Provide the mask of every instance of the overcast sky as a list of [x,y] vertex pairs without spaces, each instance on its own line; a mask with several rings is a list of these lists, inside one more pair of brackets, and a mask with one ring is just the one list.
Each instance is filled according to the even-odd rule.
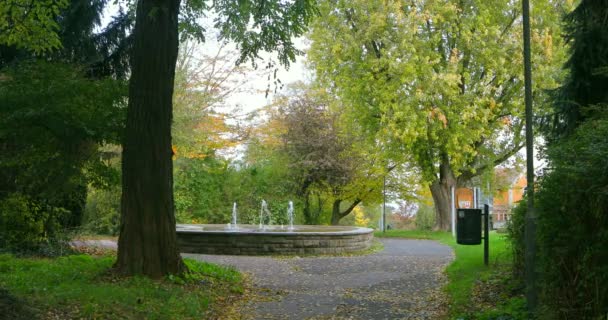
[[[234,106],[240,105],[243,113],[250,113],[269,104],[272,100],[274,93],[272,89],[267,98],[265,92],[268,85],[268,81],[267,77],[261,77],[256,72],[252,72],[245,77],[249,80],[246,92],[235,94],[227,99],[227,107],[230,108]],[[309,80],[311,76],[310,72],[306,70],[304,62],[305,56],[298,56],[295,62],[290,65],[289,70],[282,66],[278,66],[277,76],[285,86],[293,82]],[[202,52],[213,55],[217,52],[219,45],[212,27],[209,27],[206,36],[206,42],[200,45]],[[109,2],[104,12],[102,23],[103,26],[107,25],[118,11],[119,5],[114,2]],[[299,50],[306,49],[306,44],[304,39],[296,39],[295,42]],[[265,60],[275,56],[272,54],[261,52],[260,57]],[[229,44],[227,49],[235,49],[235,44]],[[203,21],[203,25],[212,23]],[[275,88],[271,82],[271,89]]]

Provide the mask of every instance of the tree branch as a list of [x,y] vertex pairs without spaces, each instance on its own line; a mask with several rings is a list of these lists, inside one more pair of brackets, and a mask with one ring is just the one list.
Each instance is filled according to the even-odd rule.
[[351,213],[354,209],[362,200],[358,198],[356,198],[352,204],[343,212],[340,212],[340,218],[342,218],[346,216]]
[[468,170],[463,172],[457,177],[457,181],[459,185],[464,183],[479,175],[489,168],[490,164],[492,168],[502,163],[515,154],[521,149],[525,146],[525,141],[521,142],[505,152],[500,156],[496,158],[490,163],[486,163],[474,169],[475,173],[473,170]]

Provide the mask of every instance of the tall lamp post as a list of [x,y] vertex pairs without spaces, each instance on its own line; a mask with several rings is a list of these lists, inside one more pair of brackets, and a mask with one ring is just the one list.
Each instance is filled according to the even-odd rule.
[[526,154],[527,178],[527,210],[525,220],[525,270],[526,296],[528,311],[532,314],[534,314],[537,304],[536,275],[534,267],[536,254],[536,219],[534,207],[534,177],[533,132],[533,118],[532,101],[531,58],[530,27],[530,19],[529,0],[522,0],[523,28],[524,54],[525,103]]
[[382,225],[383,229],[383,233],[387,232],[386,231],[386,175],[384,175],[383,188],[383,202],[382,219],[383,223]]

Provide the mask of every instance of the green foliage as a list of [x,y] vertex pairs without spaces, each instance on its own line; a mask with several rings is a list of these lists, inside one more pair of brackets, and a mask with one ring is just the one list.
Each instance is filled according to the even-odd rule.
[[603,316],[608,312],[608,226],[608,196],[606,192],[608,184],[608,176],[605,171],[608,166],[608,118],[605,114],[602,118],[589,119],[578,126],[569,137],[560,139],[560,143],[551,145],[548,150],[548,155],[551,160],[548,172],[540,180],[540,187],[537,194],[536,209],[538,217],[537,231],[539,256],[537,268],[540,279],[541,299],[547,318],[569,318],[590,319]]
[[504,300],[498,305],[494,309],[478,312],[472,315],[470,319],[481,320],[530,320],[526,305],[526,300],[521,296],[510,298],[511,299]]
[[[608,82],[607,61],[608,52],[607,19],[608,7],[606,1],[579,1],[577,8],[566,16],[566,39],[571,43],[569,60],[565,65],[570,74],[554,98],[551,130],[544,132],[548,143],[545,151],[548,164],[538,183],[539,188],[535,201],[537,220],[537,246],[538,254],[535,267],[538,275],[540,314],[543,319],[604,319],[608,313],[608,218],[608,192],[608,176],[605,171],[608,166]],[[519,228],[512,231],[516,246],[521,246],[523,234]],[[519,214],[522,220],[524,207]]]
[[53,207],[34,201],[26,196],[19,194],[11,194],[0,201],[0,251],[9,251],[22,253],[35,252],[41,253],[40,249],[57,240],[58,234],[60,227],[59,223],[62,218],[70,213],[66,209]]
[[435,225],[435,219],[436,221],[435,213],[433,207],[432,207],[420,202],[418,210],[415,217],[415,225],[417,230],[424,230],[431,231]]
[[268,157],[266,162],[262,162],[249,166],[230,166],[219,160],[210,158],[204,159],[180,159],[176,161],[180,167],[180,171],[176,171],[174,188],[175,194],[176,216],[178,223],[210,223],[225,224],[231,222],[231,217],[233,202],[237,202],[238,214],[238,223],[245,224],[258,224],[261,205],[261,200],[266,200],[272,214],[270,224],[286,224],[288,220],[286,214],[289,200],[294,200],[297,221],[301,221],[301,205],[292,192],[286,177],[287,167],[278,163],[276,158]]
[[75,185],[74,176],[78,175],[87,161],[102,161],[95,157],[96,143],[120,141],[124,120],[124,109],[122,103],[126,88],[123,83],[111,79],[101,80],[86,79],[78,68],[63,64],[40,62],[27,62],[3,70],[0,89],[0,141],[5,151],[0,155],[2,170],[12,171],[6,175],[21,182],[11,188],[22,188],[26,191],[34,189],[38,193],[50,193],[68,190],[68,185]]
[[61,257],[56,259],[19,259],[9,255],[0,255],[0,286],[10,291],[15,297],[36,308],[42,316],[50,311],[58,312],[62,318],[113,319],[186,319],[201,318],[206,319],[221,318],[218,314],[218,304],[242,292],[242,276],[234,269],[186,259],[190,272],[182,277],[172,276],[159,281],[142,277],[116,278],[107,272],[114,262],[114,258],[108,257],[96,258],[82,255]]
[[222,39],[231,40],[235,42],[240,51],[239,63],[248,60],[255,62],[259,51],[276,51],[280,63],[287,65],[295,60],[295,55],[299,53],[293,42],[293,38],[304,34],[310,21],[317,14],[316,1],[312,0],[278,1],[266,1],[262,2],[253,0],[237,1],[221,0],[215,2],[213,6],[217,15],[215,21],[215,27],[219,29]]
[[219,160],[211,158],[204,159],[180,159],[176,160],[176,168],[174,176],[174,191],[177,221],[183,223],[229,223],[230,217],[232,202],[225,197],[225,181],[227,177],[226,164]]
[[[235,43],[239,52],[238,65],[249,60],[255,67],[261,51],[269,52],[276,51],[279,62],[287,67],[290,62],[295,61],[295,56],[301,53],[294,44],[293,39],[304,34],[310,21],[317,13],[316,0],[274,1],[263,1],[247,0],[235,2],[228,0],[215,1],[210,5],[206,0],[191,0],[183,3],[180,9],[179,28],[182,40],[193,38],[199,41],[205,42],[206,27],[200,24],[201,20],[210,16],[214,16],[213,27],[218,30],[220,41],[230,41]],[[269,69],[276,66],[272,60],[265,67]]]
[[61,47],[61,42],[57,32],[60,27],[56,20],[60,13],[68,4],[69,0],[40,0],[36,1],[24,0],[5,0],[0,3],[0,45],[13,45],[19,48],[24,48],[39,53]]
[[[230,116],[226,110],[230,103],[226,100],[234,94],[243,93],[251,75],[252,70],[242,66],[238,66],[234,64],[238,58],[237,53],[221,46],[212,54],[201,54],[202,47],[192,42],[185,42],[180,45],[176,66],[176,75],[174,83],[173,104],[172,143],[176,154],[176,158],[201,159],[208,157],[216,157],[219,150],[234,146],[240,134],[238,125],[232,125],[226,122],[226,118]],[[233,114],[238,111],[232,110]]]
[[115,185],[105,189],[98,189],[90,186],[87,196],[85,211],[82,224],[82,231],[88,233],[108,235],[117,235],[119,231],[120,213],[120,201],[121,191],[119,185]]
[[511,217],[507,224],[507,236],[510,242],[513,253],[513,266],[512,270],[514,277],[520,281],[524,281],[525,261],[525,245],[524,241],[525,217],[527,210],[527,201],[524,197],[511,211]]
[[[62,229],[78,227],[82,221],[88,185],[104,188],[118,183],[118,171],[109,164],[106,150],[98,150],[99,145],[109,142],[120,143],[124,119],[124,102],[126,87],[124,83],[114,79],[123,77],[126,73],[125,40],[129,27],[129,17],[121,13],[102,31],[99,27],[102,11],[108,1],[32,1],[11,0],[0,3],[0,31],[8,26],[9,31],[0,33],[0,171],[0,201],[12,193],[21,195],[40,205],[39,211],[52,217],[57,210],[68,211],[56,220]],[[42,58],[33,59],[32,51]],[[111,75],[115,78],[102,78]]]
[[44,206],[41,210],[52,208],[68,210],[70,215],[62,216],[60,222],[62,226],[71,228],[79,225],[82,218],[88,183],[105,184],[115,183],[115,171],[97,149],[102,143],[120,141],[124,119],[123,99],[126,88],[122,82],[110,79],[94,80],[85,78],[82,70],[66,64],[37,61],[27,61],[1,70],[0,87],[0,150],[0,181],[3,187],[0,193],[0,199],[7,197],[11,192],[21,194]]
[[379,199],[382,181],[387,169],[377,155],[375,145],[363,144],[358,132],[348,130],[348,126],[343,124],[343,116],[340,109],[333,110],[332,104],[340,104],[323,90],[296,83],[293,87],[289,97],[281,97],[274,102],[279,108],[271,110],[272,114],[266,125],[269,131],[278,141],[267,139],[268,149],[285,161],[281,164],[287,166],[287,179],[292,192],[304,203],[304,219],[307,224],[326,223],[322,217],[326,207],[330,210],[330,223],[336,223],[349,214],[356,205],[361,202],[373,203]]
[[578,6],[565,17],[565,36],[570,45],[570,56],[565,66],[569,70],[569,74],[562,87],[555,91],[554,106],[555,112],[552,116],[552,129],[548,134],[553,138],[572,133],[579,123],[598,114],[606,113],[606,105],[595,109],[589,109],[590,106],[608,102],[608,41],[608,22],[605,17],[608,13],[608,5],[606,1],[584,0],[579,2]]
[[96,174],[87,174],[89,182],[85,208],[80,231],[89,234],[115,235],[119,232],[121,189],[120,173],[119,169],[120,165],[120,147],[116,145],[107,144],[102,146],[98,150],[103,162],[89,162],[85,168],[85,172],[92,172]]
[[318,187],[338,190],[351,181],[353,174],[353,162],[346,158],[352,144],[352,137],[348,137],[346,133],[340,131],[337,116],[330,112],[327,100],[305,91],[296,93],[281,107],[278,121],[282,122],[286,129],[281,135],[281,151],[285,152],[292,172],[300,190],[297,191],[304,195],[309,192],[308,188]]
[[[410,2],[374,0],[322,1],[320,7],[321,17],[315,20],[310,38],[312,42],[308,57],[322,85],[341,99],[349,117],[370,140],[381,145],[386,157],[398,163],[408,162],[432,190],[435,201],[438,228],[449,229],[449,207],[445,200],[451,187],[457,184],[463,185],[518,153],[524,144],[524,126],[522,34],[520,4],[512,1],[462,1],[440,0]],[[559,12],[563,1],[554,1],[536,5],[532,20],[534,77],[535,105],[542,108],[546,106],[543,90],[557,87],[565,52],[561,39],[552,36],[559,33]]]
[[[226,114],[217,111],[219,106],[225,106],[227,97],[242,90],[243,85],[249,80],[243,79],[247,68],[234,65],[239,56],[221,46],[215,55],[197,55],[198,47],[189,41],[181,45],[176,72],[172,132],[172,139],[175,152],[174,161],[174,192],[177,221],[183,223],[217,223],[222,224],[230,222],[233,202],[237,202],[239,213],[239,223],[257,223],[261,198],[268,200],[274,199],[276,191],[283,188],[284,168],[279,165],[280,159],[274,156],[268,155],[260,148],[261,159],[248,168],[238,163],[231,164],[220,155],[221,151],[234,146],[239,140],[239,128],[226,122]],[[256,145],[253,140],[250,144],[252,150]],[[269,201],[272,206],[277,205]],[[269,189],[274,186],[276,190]]]
[[[322,17],[315,22],[309,57],[321,81],[342,99],[352,118],[366,131],[392,149],[392,157],[402,158],[405,149],[428,183],[438,179],[439,164],[449,159],[448,164],[455,173],[477,174],[483,168],[494,168],[487,165],[521,148],[523,133],[523,94],[521,33],[519,4],[506,1],[423,1],[405,5],[399,1],[324,1],[321,6]],[[558,31],[558,18],[553,7],[546,5],[536,7],[535,17],[539,17],[532,25],[536,36],[534,45],[535,61],[543,61],[542,66],[536,69],[534,83],[538,88],[556,87],[555,80],[564,57],[559,41],[550,36]],[[499,135],[506,135],[510,139],[501,139]]]
[[261,206],[261,200],[267,200],[268,208],[272,215],[271,219],[271,223],[275,225],[280,224],[286,224],[288,221],[287,217],[288,201],[293,200],[294,204],[295,216],[296,222],[302,221],[301,204],[295,196],[290,185],[290,182],[286,179],[288,171],[287,166],[281,163],[282,160],[278,157],[269,156],[266,161],[246,166],[230,172],[229,180],[230,192],[229,190],[230,198],[237,202],[240,223],[250,223],[255,224],[259,223],[259,217]]
[[[111,76],[121,79],[126,79],[129,67],[130,37],[133,15],[122,11],[115,13],[107,25],[101,26],[103,10],[111,1],[45,0],[8,0],[0,3],[0,68],[19,62],[32,59],[32,51],[40,58],[46,61],[73,63],[83,67],[89,77],[102,77]],[[21,24],[13,18],[2,19],[11,11],[15,14],[27,12]],[[23,36],[15,41],[2,41],[11,36]],[[14,26],[4,33],[2,23]],[[3,12],[6,7],[11,9]]]

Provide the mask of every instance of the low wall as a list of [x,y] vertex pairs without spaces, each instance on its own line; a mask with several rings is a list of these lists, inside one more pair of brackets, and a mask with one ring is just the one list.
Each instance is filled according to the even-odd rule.
[[343,234],[337,233],[290,233],[286,232],[282,233],[229,232],[177,231],[178,244],[181,252],[186,253],[213,254],[240,255],[287,255],[310,254],[335,254],[359,251],[369,248],[373,235],[373,229],[360,228],[360,232],[351,232]]

